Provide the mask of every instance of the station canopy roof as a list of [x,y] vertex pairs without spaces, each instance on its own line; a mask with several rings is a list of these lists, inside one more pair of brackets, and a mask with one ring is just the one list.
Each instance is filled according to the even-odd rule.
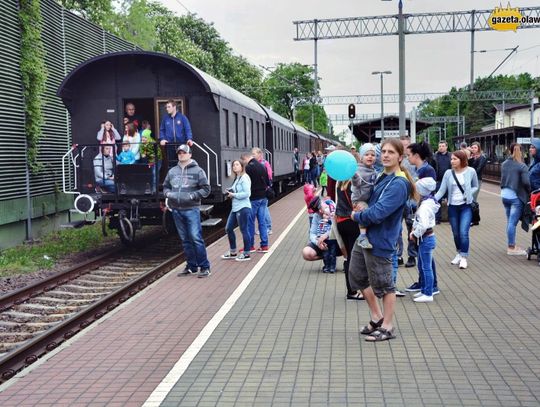
[[[353,123],[352,131],[357,140],[363,143],[368,142],[375,142],[380,139],[376,138],[376,131],[381,131],[381,121],[379,117],[378,119],[372,119]],[[395,131],[399,130],[399,117],[394,115],[384,117],[384,125],[385,131]],[[416,131],[419,132],[431,126],[433,124],[420,120],[416,120]],[[410,135],[410,127],[411,121],[407,117],[406,122],[406,129]]]

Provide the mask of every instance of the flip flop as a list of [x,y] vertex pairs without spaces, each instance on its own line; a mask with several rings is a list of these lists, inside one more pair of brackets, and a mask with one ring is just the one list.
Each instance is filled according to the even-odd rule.
[[384,341],[388,340],[393,339],[396,337],[393,332],[393,329],[387,330],[383,327],[379,327],[379,328],[366,337],[365,340],[369,342],[375,342]]
[[349,300],[365,300],[361,292],[357,292],[357,293],[352,295],[348,294],[346,298]]

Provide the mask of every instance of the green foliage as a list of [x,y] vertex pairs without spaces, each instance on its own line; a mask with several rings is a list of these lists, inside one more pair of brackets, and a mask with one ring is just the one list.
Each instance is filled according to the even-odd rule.
[[96,24],[101,26],[109,31],[114,32],[114,14],[111,0],[57,0],[62,6],[68,10],[80,15],[86,19]]
[[[309,128],[316,132],[325,134],[330,133],[328,126],[329,122],[325,111],[323,107],[319,105],[303,105],[297,107],[295,115],[295,121],[305,128]],[[313,120],[314,126],[312,126],[312,121],[311,119],[313,113]]]
[[42,20],[40,10],[40,4],[39,0],[20,0],[19,18],[21,30],[21,57],[20,68],[23,87],[23,94],[25,105],[25,127],[27,142],[28,165],[33,173],[39,171],[40,166],[37,160],[39,144],[39,140],[42,132],[43,119],[42,108],[42,97],[45,90],[46,72],[44,61],[44,52],[43,43],[41,38],[42,26]]
[[[540,93],[540,78],[532,78],[529,72],[517,75],[500,75],[489,78],[480,78],[475,81],[474,89],[478,91],[502,90],[533,89],[537,94]],[[459,115],[464,115],[467,126],[467,133],[474,133],[480,131],[482,127],[493,123],[495,118],[494,105],[502,103],[502,101],[461,101],[459,104]],[[419,107],[420,116],[458,116],[458,103],[456,96],[458,92],[468,92],[468,87],[457,89],[454,87],[449,91],[448,95],[431,101],[422,102]],[[447,127],[447,138],[451,138],[457,135],[457,128],[456,124],[449,124]],[[506,103],[529,103],[529,99],[517,100],[506,101]]]
[[86,227],[79,229],[73,229],[57,231],[43,238],[42,242],[37,244],[23,245],[4,250],[0,256],[0,277],[24,273],[28,273],[43,269],[51,268],[59,258],[66,255],[86,251],[94,248],[106,239],[111,240],[116,237],[104,238],[101,233],[101,225],[95,225]]
[[[280,63],[267,77],[264,81],[263,85],[266,91],[262,102],[273,109],[277,113],[293,121],[293,98],[298,97],[311,98],[314,94],[314,88],[313,69],[309,66],[298,63],[292,63],[288,64]],[[311,127],[311,123],[307,127]]]
[[117,35],[143,49],[148,50],[154,49],[156,40],[155,35],[156,30],[154,20],[148,17],[151,8],[146,0],[125,0],[122,4],[121,10],[115,17],[116,22],[115,27]]

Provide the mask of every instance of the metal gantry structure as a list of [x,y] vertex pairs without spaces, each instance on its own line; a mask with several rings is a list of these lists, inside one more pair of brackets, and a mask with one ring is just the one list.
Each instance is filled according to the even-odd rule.
[[[358,115],[352,120],[345,114],[331,114],[327,116],[328,118],[333,124],[340,125],[355,123],[377,119],[381,118],[380,114],[362,114]],[[417,120],[435,124],[436,123],[462,123],[465,118],[464,116],[420,116],[416,118]],[[398,116],[398,113],[392,113],[387,116]]]
[[[529,100],[534,97],[534,92],[530,90],[494,90],[490,91],[475,91],[473,92],[463,91],[452,94],[445,92],[429,92],[409,93],[405,94],[405,102],[410,103],[419,103],[428,100],[432,100],[443,97],[460,102],[471,101],[488,101],[492,100],[501,101],[521,100],[522,99]],[[362,104],[381,104],[381,94],[364,94],[362,95],[324,96],[318,98],[317,102],[323,105],[335,105]],[[399,94],[383,94],[383,103],[399,103]],[[313,102],[313,98],[294,98],[293,103],[295,106],[303,104],[308,104]]]
[[[398,0],[398,14],[379,16],[305,20],[292,22],[296,27],[296,36],[295,41],[314,41],[315,95],[318,88],[317,81],[317,40],[386,36],[399,35],[399,100],[400,132],[405,132],[405,34],[427,34],[471,32],[471,40],[470,60],[471,64],[470,75],[470,90],[473,91],[474,74],[475,31],[494,31],[489,24],[489,18],[494,10],[478,10],[447,12],[404,14],[402,0]],[[540,7],[521,7],[519,12],[528,20],[527,24],[522,24],[516,29],[525,29],[540,28]]]

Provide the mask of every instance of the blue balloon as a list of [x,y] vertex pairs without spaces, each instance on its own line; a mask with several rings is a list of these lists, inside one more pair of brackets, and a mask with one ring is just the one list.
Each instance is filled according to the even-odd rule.
[[326,159],[324,163],[324,167],[325,167],[329,176],[334,179],[338,181],[344,181],[352,178],[355,173],[357,169],[357,162],[354,156],[350,153],[346,151],[342,150],[338,150],[329,154]]

